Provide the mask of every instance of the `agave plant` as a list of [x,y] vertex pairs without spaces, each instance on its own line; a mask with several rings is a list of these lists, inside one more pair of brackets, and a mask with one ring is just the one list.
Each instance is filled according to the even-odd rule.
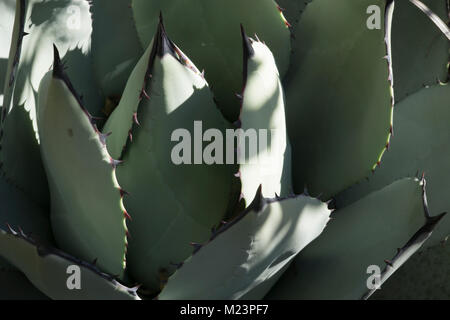
[[[0,298],[105,299],[366,299],[373,295],[380,298],[450,297],[445,241],[450,231],[450,223],[443,212],[449,209],[450,117],[448,1],[336,0],[278,0],[194,0],[188,2],[167,0],[17,0],[14,7],[10,0],[1,3],[1,48],[10,47],[8,58],[1,50],[0,66],[5,78],[0,127],[0,202]],[[244,140],[250,131],[276,134],[277,139],[254,150]],[[406,282],[409,276],[424,281]],[[380,270],[373,279],[369,270]],[[444,275],[430,281],[430,274]]]

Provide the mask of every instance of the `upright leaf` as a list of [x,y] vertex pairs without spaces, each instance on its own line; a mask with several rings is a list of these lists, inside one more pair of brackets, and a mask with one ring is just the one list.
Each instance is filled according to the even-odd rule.
[[240,54],[241,42],[239,30],[239,25],[243,24],[249,34],[257,34],[273,50],[282,77],[286,73],[289,61],[290,45],[290,33],[286,24],[273,0],[229,0],[225,1],[219,0],[206,1],[202,0],[185,1],[163,0],[132,0],[133,11],[139,36],[143,45],[147,46],[153,37],[158,21],[158,15],[161,11],[165,16],[168,32],[176,43],[182,47],[201,69],[205,68],[207,80],[214,85],[213,89],[222,112],[229,121],[235,121],[239,114],[239,103],[234,94],[241,91],[243,78],[236,76],[242,74],[242,58]]
[[[128,142],[122,157],[124,162],[117,170],[118,181],[131,195],[125,198],[125,204],[133,220],[129,223],[131,238],[128,257],[130,273],[153,291],[157,291],[170,273],[175,270],[174,264],[186,259],[192,252],[191,242],[201,242],[208,239],[212,227],[221,221],[227,208],[232,173],[230,166],[224,165],[221,159],[206,160],[206,156],[219,155],[223,147],[223,135],[227,125],[215,105],[210,91],[202,75],[187,57],[168,39],[161,20],[155,38],[132,74],[119,107],[114,111],[104,130],[112,130],[108,145],[114,155],[121,154],[124,143]],[[203,141],[203,132],[212,133],[213,140],[208,144]],[[208,154],[206,146],[216,151]],[[114,134],[115,127],[119,129],[118,134]]]
[[287,141],[286,124],[284,104],[284,94],[279,75],[274,58],[270,50],[264,43],[249,38],[242,29],[244,52],[244,87],[242,95],[242,102],[238,133],[238,160],[240,164],[240,175],[242,186],[242,196],[249,205],[258,186],[262,184],[264,197],[273,198],[280,194],[287,195],[292,194],[291,177],[291,163],[289,146]]
[[[341,0],[315,0],[307,6],[296,29],[293,51],[292,63],[286,91],[287,99],[287,124],[293,150],[293,163],[294,191],[301,192],[305,186],[315,195],[321,194],[325,200],[345,188],[370,175],[380,161],[385,149],[389,145],[393,106],[393,77],[390,66],[390,31],[393,2],[382,0]],[[367,13],[369,7],[374,5],[384,11],[374,17]],[[378,27],[375,18],[380,18]]]
[[93,118],[83,106],[73,86],[63,70],[57,49],[55,46],[53,72],[48,74],[43,80],[39,89],[39,108],[38,123],[41,140],[41,151],[49,183],[51,198],[51,221],[54,234],[60,248],[87,261],[97,260],[100,267],[110,274],[122,275],[125,264],[126,243],[127,245],[125,218],[127,214],[122,203],[123,190],[119,186],[116,179],[116,161],[111,158],[106,149],[105,138],[93,124]]

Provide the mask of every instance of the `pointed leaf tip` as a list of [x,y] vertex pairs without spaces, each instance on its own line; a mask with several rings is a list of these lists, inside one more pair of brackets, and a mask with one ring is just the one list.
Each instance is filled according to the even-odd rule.
[[174,46],[170,39],[168,37],[165,28],[163,19],[162,12],[160,12],[159,22],[157,30],[154,41],[153,51],[155,55],[157,55],[161,57],[165,55],[166,54],[170,54],[175,56],[175,51]]
[[240,25],[241,29],[241,33],[243,42],[244,56],[244,65],[246,64],[247,60],[254,56],[255,53],[251,43],[251,39],[247,36],[243,25],[242,24]]
[[61,61],[59,52],[55,44],[53,44],[54,59],[53,64],[53,76],[57,78],[61,78],[63,74],[63,67]]
[[250,205],[249,208],[253,209],[256,212],[260,212],[264,206],[264,205],[266,202],[263,196],[262,191],[262,185],[259,185],[259,186],[256,192],[254,199]]

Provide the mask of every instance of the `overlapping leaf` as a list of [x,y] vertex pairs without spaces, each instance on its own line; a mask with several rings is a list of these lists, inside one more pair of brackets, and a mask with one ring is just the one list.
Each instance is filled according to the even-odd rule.
[[[387,153],[383,164],[368,181],[363,182],[345,191],[337,197],[338,207],[343,207],[374,191],[382,188],[397,179],[407,176],[413,176],[424,173],[428,181],[428,193],[431,212],[450,212],[450,202],[448,198],[450,191],[449,175],[450,169],[450,154],[449,150],[450,138],[450,109],[449,105],[450,97],[450,86],[446,84],[425,88],[405,99],[395,107],[396,128],[391,150]],[[433,245],[437,244],[450,234],[450,219],[446,219],[437,228],[428,244]]]
[[[438,81],[446,81],[448,74],[448,67],[450,43],[446,37],[433,23],[427,16],[408,1],[395,1],[396,8],[393,16],[392,29],[392,43],[393,67],[395,78],[395,83],[394,87],[396,100],[400,101],[409,95],[414,93],[427,85],[434,85]],[[444,0],[422,0],[431,10],[445,21],[449,19],[447,11],[447,5],[448,1]]]
[[136,29],[130,8],[131,0],[114,0],[114,4],[109,0],[94,0],[92,4],[92,46],[93,65],[99,84],[102,89],[105,96],[113,98],[120,97],[130,74],[143,52],[141,44],[138,38]]
[[[392,88],[393,79],[389,64],[390,56],[390,29],[393,6],[391,1],[315,0],[307,6],[296,29],[291,67],[286,89],[287,103],[286,107],[288,131],[293,151],[293,163],[294,191],[301,192],[305,186],[316,195],[322,193],[325,200],[369,175],[381,160],[382,155],[389,142],[392,122],[393,97]],[[366,12],[369,5],[376,5],[386,12],[381,12],[380,29],[369,29],[368,22],[374,23]]]
[[59,247],[76,256],[87,261],[98,260],[98,265],[106,272],[116,275],[122,275],[125,264],[126,242],[127,244],[125,219],[127,215],[122,203],[123,192],[116,180],[116,161],[111,158],[106,149],[105,138],[97,129],[90,114],[83,106],[78,95],[63,69],[56,46],[53,71],[47,74],[39,87],[39,103],[38,124],[41,141],[41,151],[49,183],[51,198],[51,224]]
[[[0,229],[0,254],[17,267],[24,273],[34,286],[44,293],[50,298],[55,299],[75,299],[80,300],[84,299],[97,300],[135,300],[139,299],[134,289],[123,286],[110,276],[103,273],[96,267],[73,257],[61,251],[44,247],[35,242],[34,240],[23,233],[17,232],[13,230],[6,232]],[[70,279],[70,269],[73,265],[80,269],[80,289],[70,290],[68,283]],[[40,297],[37,292],[34,298]],[[18,287],[21,282],[17,282]]]
[[396,182],[379,191],[373,193],[353,204],[345,208],[335,211],[325,233],[299,254],[293,263],[270,293],[267,298],[272,299],[357,299],[370,297],[374,290],[367,285],[376,285],[375,281],[370,281],[369,266],[375,266],[380,271],[384,269],[380,279],[382,284],[395,271],[426,241],[437,224],[441,220],[442,215],[431,217],[428,212],[425,194],[424,181],[420,182],[416,179],[404,179]]
[[63,56],[69,61],[72,68],[67,70],[82,95],[86,107],[95,115],[99,115],[103,100],[97,88],[95,80],[91,73],[90,40],[92,28],[88,2],[81,0],[48,1],[40,0],[19,0],[17,4],[15,26],[9,60],[3,110],[0,160],[2,164],[2,170],[17,186],[23,190],[36,201],[44,205],[48,205],[48,188],[39,152],[38,141],[36,112],[38,88],[41,80],[52,64],[52,58],[51,53],[53,44],[57,44]]
[[316,199],[302,196],[281,200],[268,200],[263,198],[261,189],[259,189],[253,202],[244,213],[218,231],[211,240],[183,264],[180,268],[170,279],[158,299],[261,299],[266,293],[297,254],[307,245],[322,233],[329,219],[330,212],[325,204]]
[[[203,242],[210,236],[211,228],[223,219],[228,203],[232,174],[231,167],[219,163],[205,164],[203,151],[208,144],[202,140],[202,133],[210,129],[219,135],[223,135],[227,125],[213,101],[212,95],[202,75],[187,57],[168,39],[161,20],[156,36],[131,76],[119,107],[114,112],[104,129],[113,131],[107,144],[113,155],[121,154],[124,143],[128,142],[123,157],[124,164],[118,167],[118,181],[131,195],[125,198],[125,204],[133,219],[129,224],[131,236],[128,257],[130,272],[151,290],[158,290],[169,274],[175,270],[174,265],[189,257],[193,249],[189,242]],[[222,150],[223,143],[216,149],[216,153]],[[114,129],[119,129],[116,135]]]
[[280,14],[276,4],[273,0],[229,0],[225,1],[219,0],[205,1],[201,0],[185,1],[161,0],[132,0],[132,6],[137,28],[142,44],[146,47],[153,37],[158,20],[158,15],[161,11],[165,16],[168,32],[176,43],[180,45],[199,67],[206,69],[206,78],[212,85],[220,108],[228,120],[235,121],[239,114],[239,102],[234,95],[242,89],[242,78],[238,76],[242,74],[241,42],[239,29],[239,25],[243,24],[249,34],[257,33],[260,38],[265,41],[274,53],[280,73],[283,77],[288,68],[290,48],[290,34],[285,21]]

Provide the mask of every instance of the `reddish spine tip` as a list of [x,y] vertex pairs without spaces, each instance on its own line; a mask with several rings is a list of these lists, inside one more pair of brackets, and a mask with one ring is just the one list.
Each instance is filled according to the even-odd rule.
[[128,134],[130,142],[134,141],[133,140],[133,137],[131,129]]
[[140,126],[140,124],[137,117],[137,113],[135,113],[137,112],[133,113],[133,122],[139,126]]
[[129,193],[123,189],[121,187],[120,192],[120,194],[123,199],[124,195],[129,195]]
[[129,220],[132,221],[132,219],[130,215],[129,215],[127,211],[124,211],[124,217]]
[[143,88],[142,87],[139,98],[141,101],[144,97],[148,100],[150,100],[150,98],[145,89]]

